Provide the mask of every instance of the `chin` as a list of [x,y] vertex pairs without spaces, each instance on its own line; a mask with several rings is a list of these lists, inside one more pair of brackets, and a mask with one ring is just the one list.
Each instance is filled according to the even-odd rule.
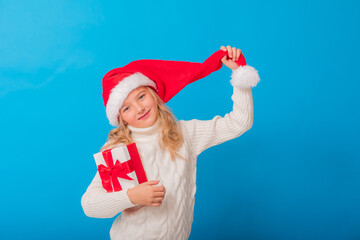
[[151,126],[156,122],[154,121],[150,121],[152,120],[148,119],[149,121],[144,122],[140,122],[137,124],[135,125],[134,123],[134,127],[141,128],[146,128]]
[[144,127],[152,127],[150,126],[154,125],[155,121],[155,119],[152,119],[150,120],[149,118],[149,122],[145,124],[147,125]]

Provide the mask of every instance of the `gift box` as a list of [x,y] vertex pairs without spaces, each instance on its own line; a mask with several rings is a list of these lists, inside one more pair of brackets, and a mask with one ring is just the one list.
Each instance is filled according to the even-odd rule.
[[119,191],[130,188],[147,181],[146,175],[135,143],[133,143],[128,145],[106,150],[105,151],[94,154],[95,161],[97,166],[100,177],[102,181],[102,185],[107,192],[114,192]]

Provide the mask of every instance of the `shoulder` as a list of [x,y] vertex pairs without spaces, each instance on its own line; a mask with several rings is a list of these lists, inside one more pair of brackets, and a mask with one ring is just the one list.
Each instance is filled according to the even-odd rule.
[[184,120],[181,120],[177,121],[177,123],[179,127],[179,128],[181,131],[181,133],[187,137],[188,133],[188,131],[189,121]]
[[188,123],[189,121],[182,120],[178,120],[177,123],[179,127],[183,134],[185,132],[188,125]]

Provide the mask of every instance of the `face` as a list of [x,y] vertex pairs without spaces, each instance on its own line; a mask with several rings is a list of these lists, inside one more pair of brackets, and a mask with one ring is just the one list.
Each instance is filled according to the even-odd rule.
[[125,124],[128,124],[134,127],[140,128],[144,128],[152,126],[156,122],[158,112],[156,103],[150,92],[150,90],[145,87],[139,87],[134,90],[128,95],[123,104],[119,112],[121,117]]

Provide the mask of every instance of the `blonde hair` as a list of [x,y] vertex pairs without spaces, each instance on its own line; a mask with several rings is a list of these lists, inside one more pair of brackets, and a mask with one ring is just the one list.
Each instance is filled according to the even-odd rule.
[[[159,120],[162,127],[161,134],[161,138],[159,138],[159,144],[162,150],[166,148],[170,151],[171,159],[174,160],[175,155],[185,160],[182,156],[177,153],[184,141],[183,136],[181,132],[178,124],[175,117],[169,109],[151,87],[145,86],[149,91],[151,95],[154,99],[158,109],[158,113],[157,120]],[[129,144],[134,142],[132,138],[130,129],[125,124],[120,115],[118,118],[119,122],[118,127],[110,131],[108,137],[107,143],[99,150],[101,151],[110,148],[111,146],[123,143],[124,144]]]

